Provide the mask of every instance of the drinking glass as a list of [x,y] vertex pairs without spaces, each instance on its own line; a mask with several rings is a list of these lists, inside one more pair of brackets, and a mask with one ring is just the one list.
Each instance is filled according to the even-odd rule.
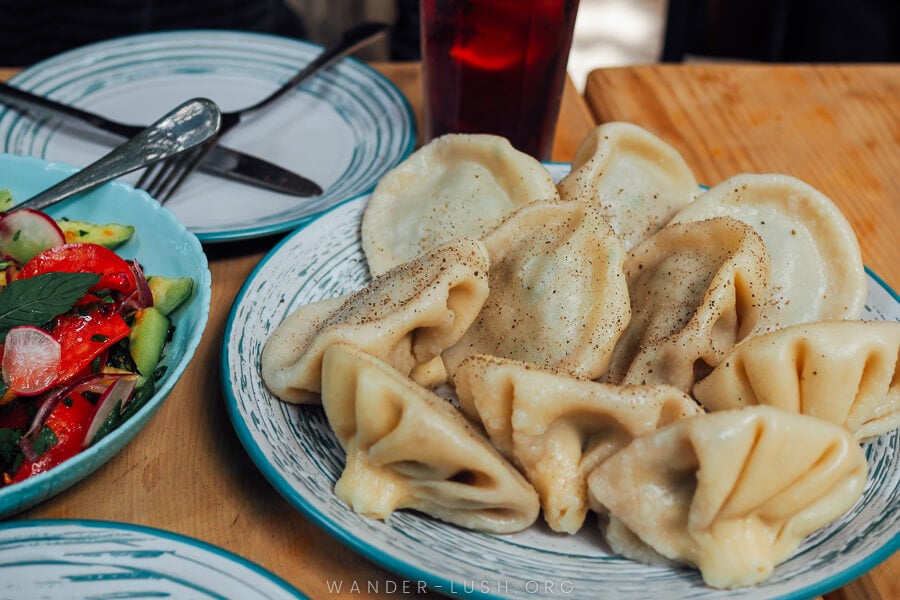
[[421,24],[425,110],[424,121],[424,137],[426,141],[447,133],[490,133],[504,136],[517,148],[541,160],[549,160],[566,73],[566,69],[579,0],[421,0]]

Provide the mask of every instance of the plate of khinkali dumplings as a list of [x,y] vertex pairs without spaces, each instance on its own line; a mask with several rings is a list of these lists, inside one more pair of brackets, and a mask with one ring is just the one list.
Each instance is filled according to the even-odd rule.
[[[448,136],[419,150],[367,194],[336,207],[283,239],[253,271],[232,306],[223,342],[222,383],[231,420],[244,447],[271,484],[302,513],[368,559],[438,593],[488,599],[560,595],[569,598],[801,598],[826,593],[869,570],[900,548],[900,296],[864,267],[852,229],[830,200],[805,183],[783,174],[746,175],[702,189],[679,154],[661,139],[630,123],[608,123],[589,135],[572,164],[540,164],[493,136]],[[478,197],[489,205],[484,219],[478,215]]]

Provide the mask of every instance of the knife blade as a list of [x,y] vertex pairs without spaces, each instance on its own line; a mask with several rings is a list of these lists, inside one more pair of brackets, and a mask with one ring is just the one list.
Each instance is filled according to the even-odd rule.
[[322,188],[314,181],[263,159],[216,144],[208,150],[199,166],[199,170],[224,176],[229,179],[300,197],[318,196],[323,193]]
[[[206,154],[198,170],[239,182],[253,185],[281,193],[302,197],[316,196],[322,194],[322,188],[312,180],[268,161],[221,145],[217,144]],[[65,121],[74,120],[120,137],[133,137],[144,127],[119,122],[88,111],[47,98],[0,81],[0,102],[18,110],[40,117],[50,117]]]

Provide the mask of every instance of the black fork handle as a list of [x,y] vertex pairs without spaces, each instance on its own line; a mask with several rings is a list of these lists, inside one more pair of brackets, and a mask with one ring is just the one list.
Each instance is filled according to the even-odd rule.
[[334,63],[341,58],[359,49],[372,42],[384,33],[389,27],[386,23],[371,21],[364,21],[346,30],[338,41],[321,52],[318,56],[271,94],[262,100],[242,110],[230,113],[223,113],[223,132],[232,126],[232,121],[237,122],[243,114],[259,110],[275,101],[309,77]]

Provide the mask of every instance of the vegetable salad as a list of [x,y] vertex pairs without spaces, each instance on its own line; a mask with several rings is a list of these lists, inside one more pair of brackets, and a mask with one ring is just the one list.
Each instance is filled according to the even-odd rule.
[[[24,209],[0,214],[0,356],[0,487],[11,485],[48,470],[86,449],[125,421],[153,395],[156,383],[166,369],[160,362],[173,329],[169,314],[191,296],[194,283],[190,278],[146,276],[137,259],[124,259],[114,249],[129,239],[135,230],[129,226],[55,220],[43,212]],[[0,191],[0,206],[11,206],[9,195]]]

